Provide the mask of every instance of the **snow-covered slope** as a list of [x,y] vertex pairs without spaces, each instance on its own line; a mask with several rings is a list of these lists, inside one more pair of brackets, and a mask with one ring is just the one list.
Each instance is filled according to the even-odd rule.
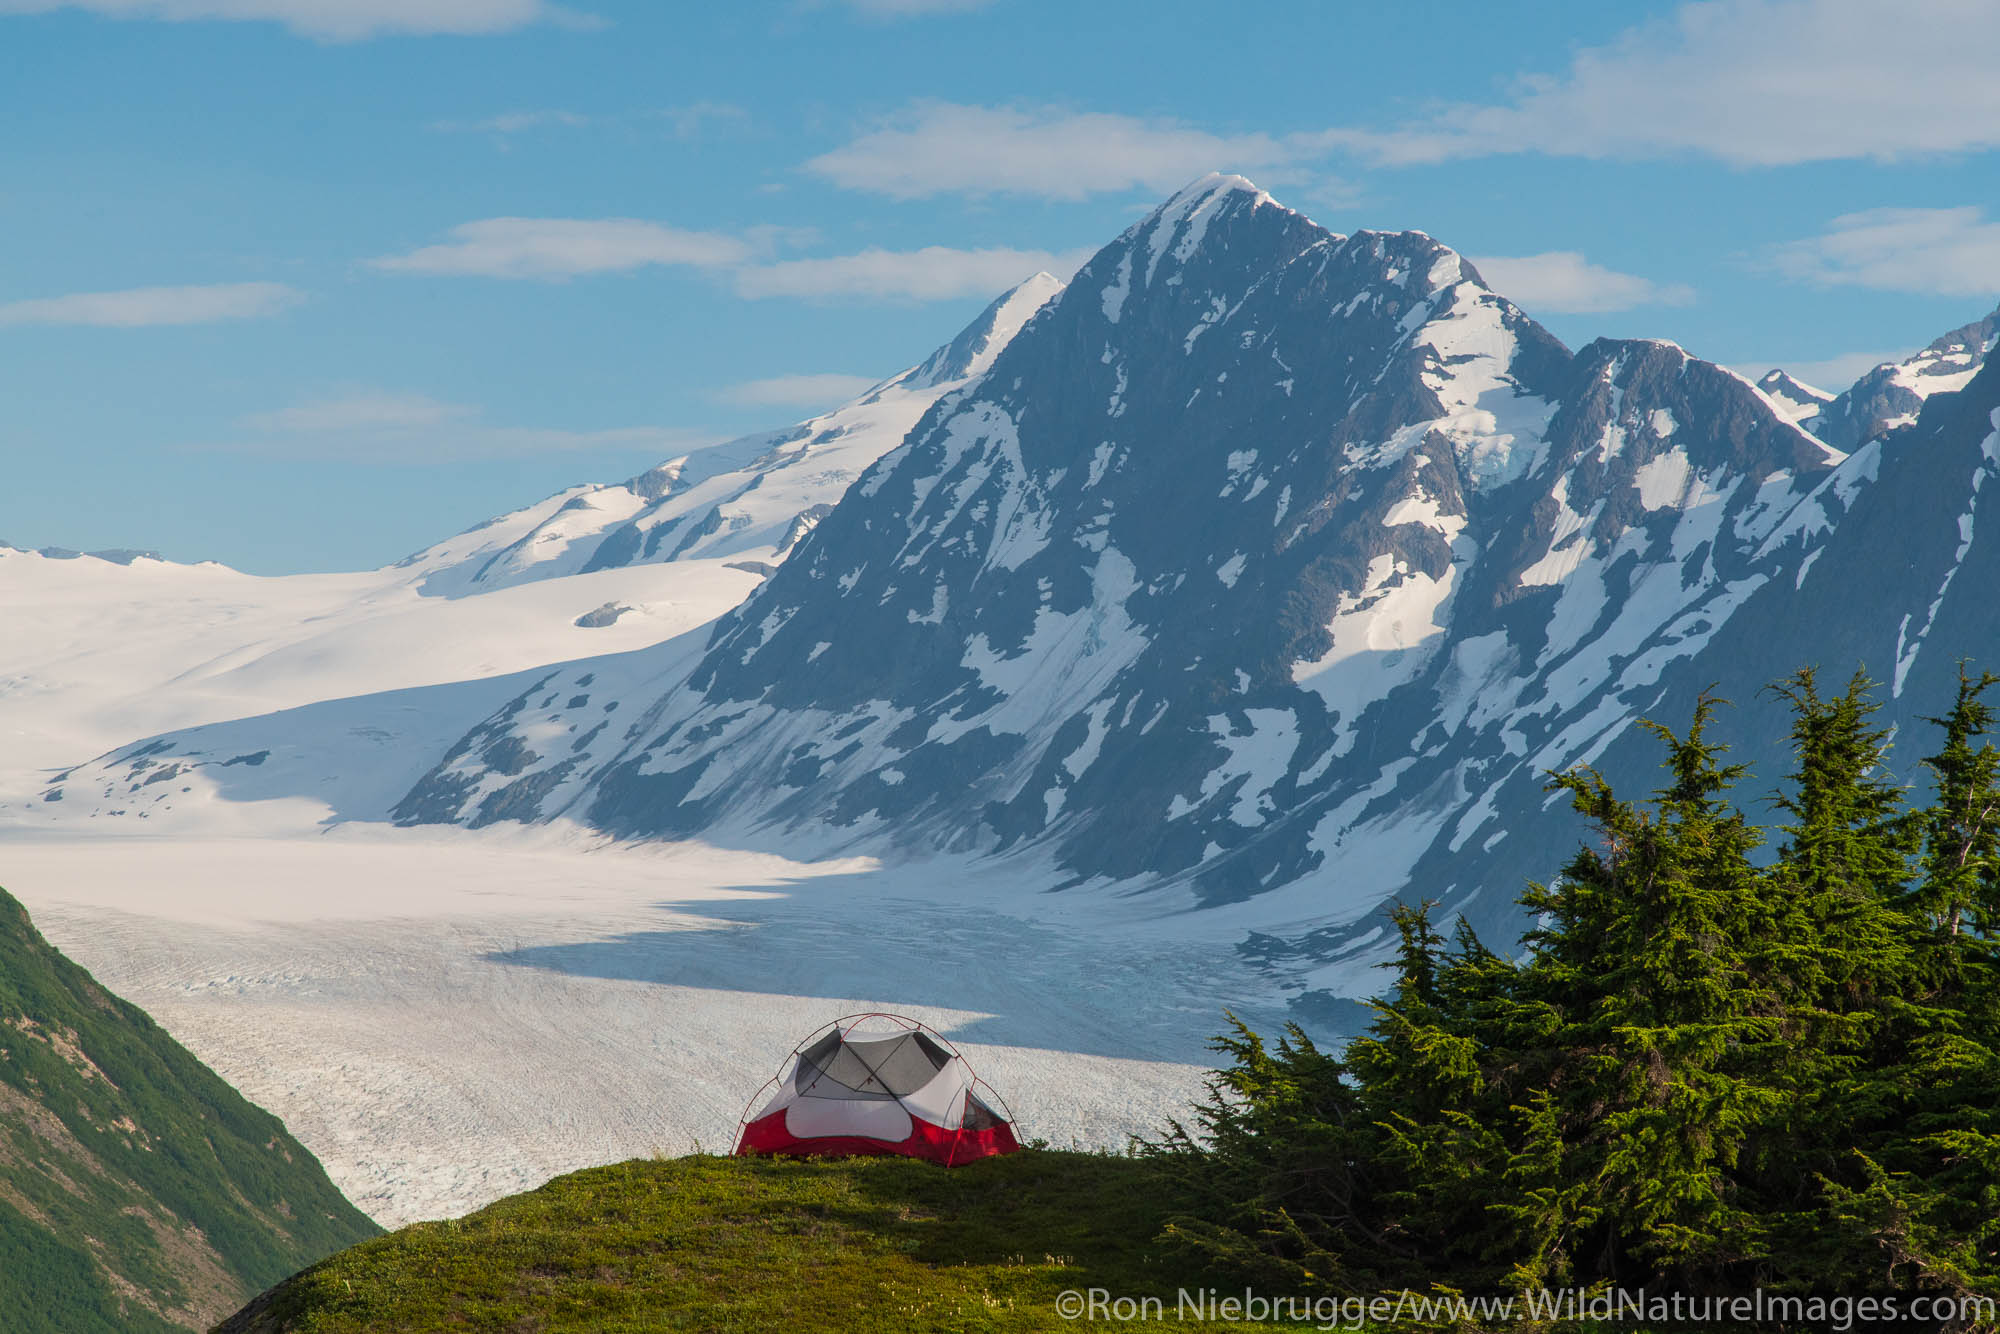
[[1822,412],[1835,396],[1823,390],[1799,381],[1783,370],[1773,369],[1756,382],[1758,389],[1765,393],[1782,415],[1801,427],[1810,430]]
[[[287,754],[303,765],[299,783],[326,808],[349,781],[407,786],[448,742],[501,701],[488,684],[541,665],[652,645],[710,621],[755,588],[759,577],[717,561],[617,570],[449,601],[426,597],[399,571],[261,578],[211,563],[189,566],[143,558],[124,564],[0,550],[0,622],[7,626],[0,664],[0,827],[69,815],[52,775],[136,736],[212,728],[220,746],[239,732],[265,738],[215,757],[219,761],[272,748],[281,760],[231,770],[229,789],[244,794],[271,782]],[[245,721],[303,709],[327,723],[321,736]],[[107,810],[152,815],[155,801],[179,787],[152,787],[144,805],[99,791]],[[606,602],[624,611],[607,625],[578,624]],[[423,691],[420,704],[401,692]]]
[[[186,780],[187,794],[157,784],[140,804],[122,787],[97,790],[107,811],[155,819],[203,810],[224,818],[231,799],[264,801],[295,777],[311,798],[297,810],[379,818],[381,786],[414,782],[450,740],[499,702],[481,684],[556,662],[653,646],[707,622],[744,597],[871,461],[894,446],[935,399],[975,377],[1060,285],[1043,273],[1002,296],[948,344],[844,407],[795,427],[674,459],[621,486],[581,485],[457,535],[381,571],[260,579],[214,563],[180,566],[140,552],[25,551],[0,543],[0,613],[9,629],[0,662],[0,821],[59,816],[49,775],[134,738],[223,723],[188,747],[184,769],[272,748],[268,764]],[[242,721],[283,713],[276,748],[232,740],[272,725]],[[399,692],[447,687],[412,699]]]
[[[1296,986],[1353,996],[1373,989],[1384,898],[1422,892],[1504,939],[1522,879],[1551,874],[1574,831],[1543,790],[1547,771],[1596,762],[1636,791],[1652,787],[1652,754],[1632,739],[1638,717],[1680,718],[1701,684],[1727,680],[1740,699],[1801,663],[1868,661],[1899,690],[1961,653],[2000,658],[2000,628],[1968,604],[2000,584],[1976,511],[1993,446],[1994,371],[1926,374],[1922,418],[1843,453],[1795,424],[1814,393],[1788,380],[1757,385],[1666,342],[1604,339],[1573,353],[1481,280],[1473,265],[1422,232],[1332,234],[1237,178],[1211,176],[1181,192],[1104,248],[1052,299],[1009,297],[991,315],[1034,301],[1010,342],[978,334],[846,409],[855,418],[929,394],[900,443],[849,459],[861,478],[804,533],[809,480],[847,438],[822,425],[738,473],[723,469],[576,537],[536,538],[591,490],[438,548],[399,573],[425,592],[557,590],[606,576],[671,577],[681,568],[778,567],[714,626],[485,683],[484,714],[352,783],[325,768],[354,763],[327,740],[395,710],[456,719],[477,702],[447,686],[125,745],[63,781],[64,819],[129,814],[165,765],[201,766],[209,810],[259,800],[410,824],[578,820],[620,837],[687,837],[795,857],[849,852],[1002,857],[1050,888],[1114,887],[1133,911],[1212,938],[1235,933]],[[1985,344],[1972,326],[1933,345],[1935,367]],[[228,760],[268,748],[259,773]],[[691,498],[708,481],[737,499]]]
[[982,373],[1011,338],[1062,286],[1042,272],[1000,297],[957,337],[919,364],[877,385],[841,408],[783,430],[747,437],[669,461],[619,485],[576,487],[406,558],[399,566],[422,577],[420,587],[431,595],[457,596],[578,573],[688,559],[729,558],[759,565],[778,564],[866,468],[894,446],[940,397]]
[[1363,921],[1432,849],[1483,852],[1508,837],[1486,798],[1504,780],[1587,760],[1648,704],[1667,665],[1694,654],[1757,586],[1790,573],[1842,503],[1825,485],[1839,456],[1790,424],[1752,384],[1664,343],[1602,341],[1574,355],[1423,233],[1331,234],[1238,179],[1216,177],[1186,189],[1094,257],[976,384],[944,401],[820,526],[778,574],[722,625],[685,679],[629,679],[625,728],[567,741],[604,695],[577,686],[595,664],[564,670],[471,732],[396,809],[404,821],[584,818],[623,835],[692,835],[795,848],[1038,849],[1073,883],[1109,878],[1173,890],[1159,906],[1245,904],[1214,919],[1296,931]]
[[1967,385],[2000,339],[2000,308],[1984,318],[1944,334],[1916,354],[1898,363],[1886,363],[1868,372],[1825,406],[1809,428],[1839,450],[1849,451],[1888,432],[1915,422],[1924,402],[1934,394],[1959,391]]

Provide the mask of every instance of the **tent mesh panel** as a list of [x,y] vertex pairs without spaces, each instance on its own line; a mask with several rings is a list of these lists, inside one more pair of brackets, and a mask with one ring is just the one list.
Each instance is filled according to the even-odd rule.
[[968,1090],[962,1125],[963,1129],[969,1131],[980,1131],[993,1128],[1004,1123],[1004,1118],[989,1107],[972,1092]]
[[951,1058],[948,1052],[921,1033],[907,1033],[884,1039],[859,1040],[845,1037],[835,1030],[800,1052],[797,1085],[803,1095],[824,1098],[854,1098],[883,1100],[911,1095],[930,1083]]

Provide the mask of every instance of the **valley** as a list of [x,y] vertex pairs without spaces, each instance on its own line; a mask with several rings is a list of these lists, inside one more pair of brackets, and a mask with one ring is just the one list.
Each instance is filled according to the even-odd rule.
[[1509,888],[1552,873],[1578,829],[1541,791],[1547,772],[1596,762],[1621,783],[1646,781],[1636,719],[1677,714],[1711,681],[1744,698],[1801,659],[1878,663],[1895,701],[1991,643],[1997,543],[1975,517],[1983,481],[2000,466],[1990,318],[1835,396],[1778,375],[1758,385],[1663,342],[1606,339],[1572,354],[1447,247],[1420,232],[1333,234],[1237,177],[1208,176],[1174,195],[1061,283],[1043,274],[1002,297],[934,355],[827,415],[665,463],[619,485],[574,487],[369,573],[253,578],[222,567],[0,551],[0,603],[15,630],[0,681],[0,856],[50,936],[296,1130],[350,1197],[383,1223],[456,1215],[593,1162],[718,1144],[792,1036],[845,1009],[905,1009],[961,1040],[1022,1114],[1088,1147],[1116,1147],[1187,1107],[1224,1015],[1355,1033],[1391,943],[1384,905],[1421,893],[1499,942],[1520,928]]

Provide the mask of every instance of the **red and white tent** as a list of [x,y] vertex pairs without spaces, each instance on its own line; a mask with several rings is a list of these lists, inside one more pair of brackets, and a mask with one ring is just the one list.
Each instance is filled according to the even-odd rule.
[[949,1166],[1019,1150],[1011,1117],[998,1097],[945,1038],[917,1021],[889,1014],[864,1014],[837,1019],[796,1047],[779,1074],[753,1100],[740,1128],[735,1154],[809,1156],[899,1155],[920,1158]]

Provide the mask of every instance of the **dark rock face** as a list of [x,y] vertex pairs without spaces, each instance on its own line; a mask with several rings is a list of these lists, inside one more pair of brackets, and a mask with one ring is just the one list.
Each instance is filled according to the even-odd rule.
[[[1962,391],[1935,394],[1926,400],[1917,421],[1864,445],[1840,470],[1853,502],[1793,580],[1760,591],[1687,673],[1706,672],[1746,703],[1755,688],[1806,663],[1817,663],[1840,684],[1859,667],[1882,682],[1887,723],[1899,725],[1896,770],[1911,779],[1935,737],[1922,715],[1939,713],[1955,689],[1959,660],[2000,669],[2000,491],[2000,361],[1989,360]],[[1776,743],[1783,720],[1766,717],[1754,744]],[[1690,686],[1680,682],[1676,694],[1687,697]]]
[[2000,308],[1982,319],[1947,333],[1904,362],[1881,365],[1868,373],[1827,405],[1809,428],[1836,448],[1847,452],[1888,432],[1915,423],[1925,401],[1934,393],[1954,391],[1963,387],[1991,351],[2000,332]]
[[[1635,796],[1657,787],[1657,751],[1632,724],[1648,717],[1678,726],[1709,684],[1744,706],[1727,720],[1772,787],[1783,720],[1755,703],[1761,686],[1809,663],[1840,680],[1859,663],[1884,680],[1911,765],[1960,656],[2000,663],[2000,550],[1989,476],[2000,467],[1990,320],[1955,332],[1883,376],[1916,389],[1917,415],[1842,452],[1803,430],[1839,402],[1777,374],[1753,384],[1664,342],[1604,339],[1572,354],[1434,239],[1417,232],[1333,235],[1233,177],[1186,189],[1098,253],[1058,295],[1051,279],[1011,295],[933,357],[738,469],[691,483],[678,462],[622,488],[583,489],[448,545],[452,579],[514,578],[688,551],[764,577],[709,633],[521,674],[454,716],[483,717],[393,807],[401,823],[583,820],[622,837],[690,837],[809,856],[840,852],[998,854],[1038,888],[1112,885],[1159,915],[1208,906],[1200,930],[1248,933],[1243,949],[1302,990],[1297,1012],[1331,1024],[1376,987],[1385,898],[1431,896],[1497,942],[1515,936],[1520,885],[1556,872],[1581,832],[1544,790],[1549,772],[1593,764]],[[224,742],[145,741],[49,785],[45,802],[116,806],[226,755],[255,766],[266,737],[237,730]],[[529,548],[562,559],[502,569]]]
[[575,618],[573,624],[580,628],[602,628],[614,625],[624,613],[633,609],[629,606],[613,602],[606,602],[598,607]]
[[[781,840],[804,849],[872,846],[1032,852],[1058,884],[1112,876],[1212,903],[1261,898],[1271,922],[1315,923],[1307,957],[1366,947],[1378,902],[1415,881],[1479,921],[1512,929],[1513,848],[1542,875],[1562,855],[1501,811],[1552,769],[1594,759],[1661,696],[1669,669],[1696,657],[1759,588],[1792,579],[1853,495],[1832,483],[1837,458],[1743,379],[1661,342],[1604,340],[1573,354],[1481,280],[1469,262],[1420,232],[1333,235],[1232,177],[1193,185],[1097,254],[976,379],[949,393],[817,523],[765,585],[720,624],[692,672],[645,686],[624,729],[540,763],[568,766],[509,818],[580,815],[619,835]],[[480,820],[497,793],[544,768],[496,774],[483,732],[406,799],[409,818]],[[579,719],[526,705],[497,725],[525,738],[564,735]]]

